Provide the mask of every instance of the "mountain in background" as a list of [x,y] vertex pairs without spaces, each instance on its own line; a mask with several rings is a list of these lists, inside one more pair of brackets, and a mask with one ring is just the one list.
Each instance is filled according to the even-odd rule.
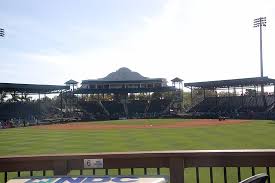
[[137,72],[134,72],[129,69],[125,67],[123,67],[121,68],[116,71],[109,74],[105,77],[104,78],[100,78],[99,80],[114,81],[132,80],[141,80],[148,79],[148,78],[143,76]]

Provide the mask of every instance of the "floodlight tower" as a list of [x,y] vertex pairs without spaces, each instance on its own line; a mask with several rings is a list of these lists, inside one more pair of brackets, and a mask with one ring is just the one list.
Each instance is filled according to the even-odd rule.
[[0,37],[4,37],[5,35],[4,29],[2,28],[0,28]]
[[[265,28],[266,24],[266,17],[262,17],[254,19],[254,27],[259,27],[260,29],[260,69],[261,77],[263,77],[263,61],[262,46],[262,26],[264,26]],[[264,88],[262,84],[261,86],[261,91],[263,95],[264,93]]]

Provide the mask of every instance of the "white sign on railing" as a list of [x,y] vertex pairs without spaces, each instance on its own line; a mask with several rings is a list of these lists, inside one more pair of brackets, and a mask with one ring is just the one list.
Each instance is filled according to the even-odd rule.
[[84,168],[103,168],[103,159],[84,159]]

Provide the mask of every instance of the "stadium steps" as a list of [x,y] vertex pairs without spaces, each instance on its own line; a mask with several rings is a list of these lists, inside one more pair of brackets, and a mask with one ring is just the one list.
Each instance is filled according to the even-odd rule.
[[167,106],[161,113],[162,114],[168,114],[166,113],[170,112],[170,110],[174,104],[176,101],[177,103],[177,99],[175,98],[173,98],[169,104]]
[[186,111],[191,112],[195,111],[195,110],[199,105],[203,103],[205,99],[203,97],[199,97],[197,100],[197,102],[192,104]]
[[127,103],[124,102],[123,105],[125,115],[128,116],[128,107]]
[[266,96],[267,104],[267,106],[270,106],[274,104],[275,100],[274,95],[268,95],[270,96]]
[[275,100],[274,95],[268,95],[270,96],[266,96],[267,107],[266,112],[269,112],[274,111],[275,107]]
[[268,112],[273,111],[274,107],[274,104],[270,105],[272,106],[269,106],[265,112]]
[[109,116],[110,115],[109,111],[105,108],[101,101],[98,101],[99,104],[103,110],[105,114]]
[[172,100],[167,106],[161,113],[162,114],[168,113],[170,109],[175,101],[176,100]]
[[144,113],[146,116],[151,105],[151,100],[149,100],[145,108]]

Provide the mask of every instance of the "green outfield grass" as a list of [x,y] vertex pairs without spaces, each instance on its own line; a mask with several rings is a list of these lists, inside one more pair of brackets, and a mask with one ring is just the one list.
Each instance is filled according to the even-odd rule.
[[[169,129],[147,129],[99,130],[95,131],[89,130],[50,130],[31,128],[32,127],[0,130],[0,156],[9,155],[51,154],[60,153],[81,153],[104,152],[139,151],[164,150],[182,150],[205,149],[263,149],[265,148],[270,149],[275,148],[275,121],[252,121],[248,123],[218,126],[209,126]],[[135,120],[113,121],[112,124],[162,124],[174,121],[184,121],[181,119],[175,119],[171,120],[164,119],[160,120]],[[188,180],[194,180],[194,171],[190,169],[186,172]],[[217,170],[215,174],[218,181],[222,176],[222,170]],[[209,174],[207,170],[202,169],[202,179]],[[245,170],[243,175],[250,175],[249,170]],[[234,181],[237,175],[232,174]],[[98,123],[106,123],[110,124],[110,122],[95,122]],[[230,176],[230,171],[235,172],[235,168],[229,171]],[[167,170],[163,170],[163,174],[167,173]],[[274,170],[272,168],[272,174],[275,174]],[[262,169],[257,169],[260,173]],[[1,181],[1,173],[0,175],[0,183]]]
[[[31,127],[0,130],[0,155],[14,155],[37,154],[68,153],[112,152],[113,151],[139,151],[162,150],[174,150],[197,149],[230,149],[275,148],[275,143],[270,139],[275,139],[275,122],[271,121],[251,121],[250,123],[216,126],[207,126],[187,128],[163,129],[149,129],[95,130],[50,130],[33,128]],[[145,124],[156,124],[183,120],[169,120],[163,119],[161,120],[149,120],[101,122],[96,123],[121,124]]]

